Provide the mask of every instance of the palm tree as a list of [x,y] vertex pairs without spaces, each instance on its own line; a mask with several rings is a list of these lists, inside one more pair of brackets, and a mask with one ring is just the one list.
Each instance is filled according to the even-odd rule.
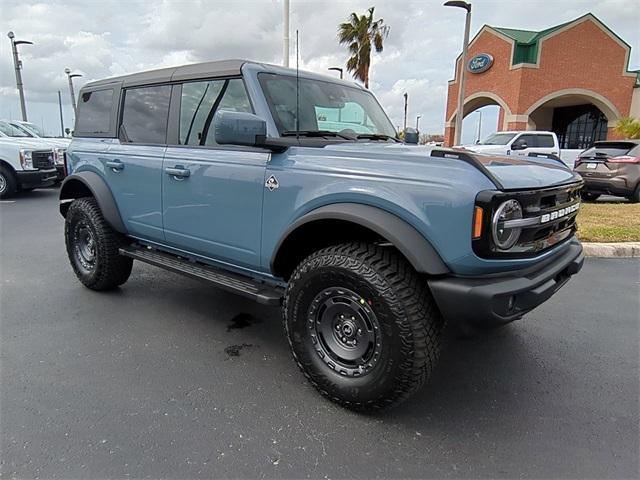
[[367,14],[359,16],[356,12],[351,13],[349,21],[339,24],[338,37],[340,44],[348,45],[348,48],[351,55],[346,65],[348,71],[352,73],[354,77],[364,82],[365,89],[369,87],[369,72],[372,43],[377,53],[383,52],[383,41],[387,36],[389,31],[389,27],[385,25],[383,19],[373,20],[375,6],[367,9]]
[[640,139],[640,119],[635,119],[631,117],[626,117],[619,119],[615,127],[615,131],[624,138],[629,139]]

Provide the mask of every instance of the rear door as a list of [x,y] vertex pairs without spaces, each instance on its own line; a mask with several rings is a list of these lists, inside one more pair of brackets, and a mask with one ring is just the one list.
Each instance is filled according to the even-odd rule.
[[170,100],[172,87],[168,85],[154,85],[150,86],[130,88],[123,90],[122,112],[118,130],[119,138],[110,148],[107,154],[101,158],[108,183],[112,190],[123,220],[129,233],[133,236],[148,240],[160,242],[164,240],[162,220],[161,195],[162,164],[166,146],[166,134]]
[[262,207],[266,166],[271,153],[263,149],[216,144],[213,119],[216,112],[222,109],[253,112],[242,78],[225,78],[192,82],[176,85],[172,103],[170,144],[165,155],[162,177],[163,215],[166,241],[169,246],[218,261],[253,270],[259,266],[262,219]]

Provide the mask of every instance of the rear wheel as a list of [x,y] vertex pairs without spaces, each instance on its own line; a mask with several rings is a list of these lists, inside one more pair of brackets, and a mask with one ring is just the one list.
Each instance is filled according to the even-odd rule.
[[13,174],[8,168],[3,165],[0,165],[0,199],[10,198],[16,192],[17,188],[17,183]]
[[640,183],[636,188],[633,194],[629,197],[628,198],[631,203],[640,203]]
[[132,270],[133,259],[119,255],[119,248],[128,243],[125,237],[111,228],[104,219],[94,198],[80,198],[72,202],[67,212],[65,223],[65,238],[67,251],[70,262],[77,277],[87,287],[94,290],[106,290],[114,288],[126,282]]
[[584,190],[581,194],[582,199],[585,201],[592,202],[597,200],[600,196],[600,194],[598,194],[590,192],[584,192]]
[[425,282],[401,256],[388,249],[369,244],[351,243],[326,248],[313,254],[300,263],[292,275],[286,292],[284,304],[284,322],[293,355],[303,373],[320,393],[342,406],[356,410],[377,410],[399,404],[422,386],[429,376],[438,358],[443,321]]

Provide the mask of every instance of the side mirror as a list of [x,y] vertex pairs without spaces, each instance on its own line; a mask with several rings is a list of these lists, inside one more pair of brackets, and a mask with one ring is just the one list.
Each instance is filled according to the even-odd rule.
[[263,146],[266,136],[266,122],[259,117],[251,113],[226,110],[220,110],[215,114],[214,121],[214,130],[216,143],[221,144],[225,144],[247,146]]
[[523,150],[527,148],[528,148],[527,143],[525,142],[515,142],[512,146],[511,150]]

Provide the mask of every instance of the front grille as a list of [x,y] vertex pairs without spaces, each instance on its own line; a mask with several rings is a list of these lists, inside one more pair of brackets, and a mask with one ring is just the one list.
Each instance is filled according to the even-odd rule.
[[38,169],[48,169],[54,167],[54,158],[53,153],[50,149],[45,151],[32,151],[32,160],[33,168]]
[[[473,241],[473,248],[476,254],[485,258],[523,258],[539,254],[572,236],[577,229],[576,218],[579,211],[580,191],[584,182],[577,182],[566,186],[535,190],[516,192],[487,191],[479,193],[476,204],[491,215],[485,215],[483,226],[483,232],[487,233],[479,239]],[[523,212],[523,219],[527,225],[523,227],[517,243],[510,249],[505,251],[497,248],[491,240],[491,233],[493,213],[501,203],[510,199],[515,199],[521,204]]]

